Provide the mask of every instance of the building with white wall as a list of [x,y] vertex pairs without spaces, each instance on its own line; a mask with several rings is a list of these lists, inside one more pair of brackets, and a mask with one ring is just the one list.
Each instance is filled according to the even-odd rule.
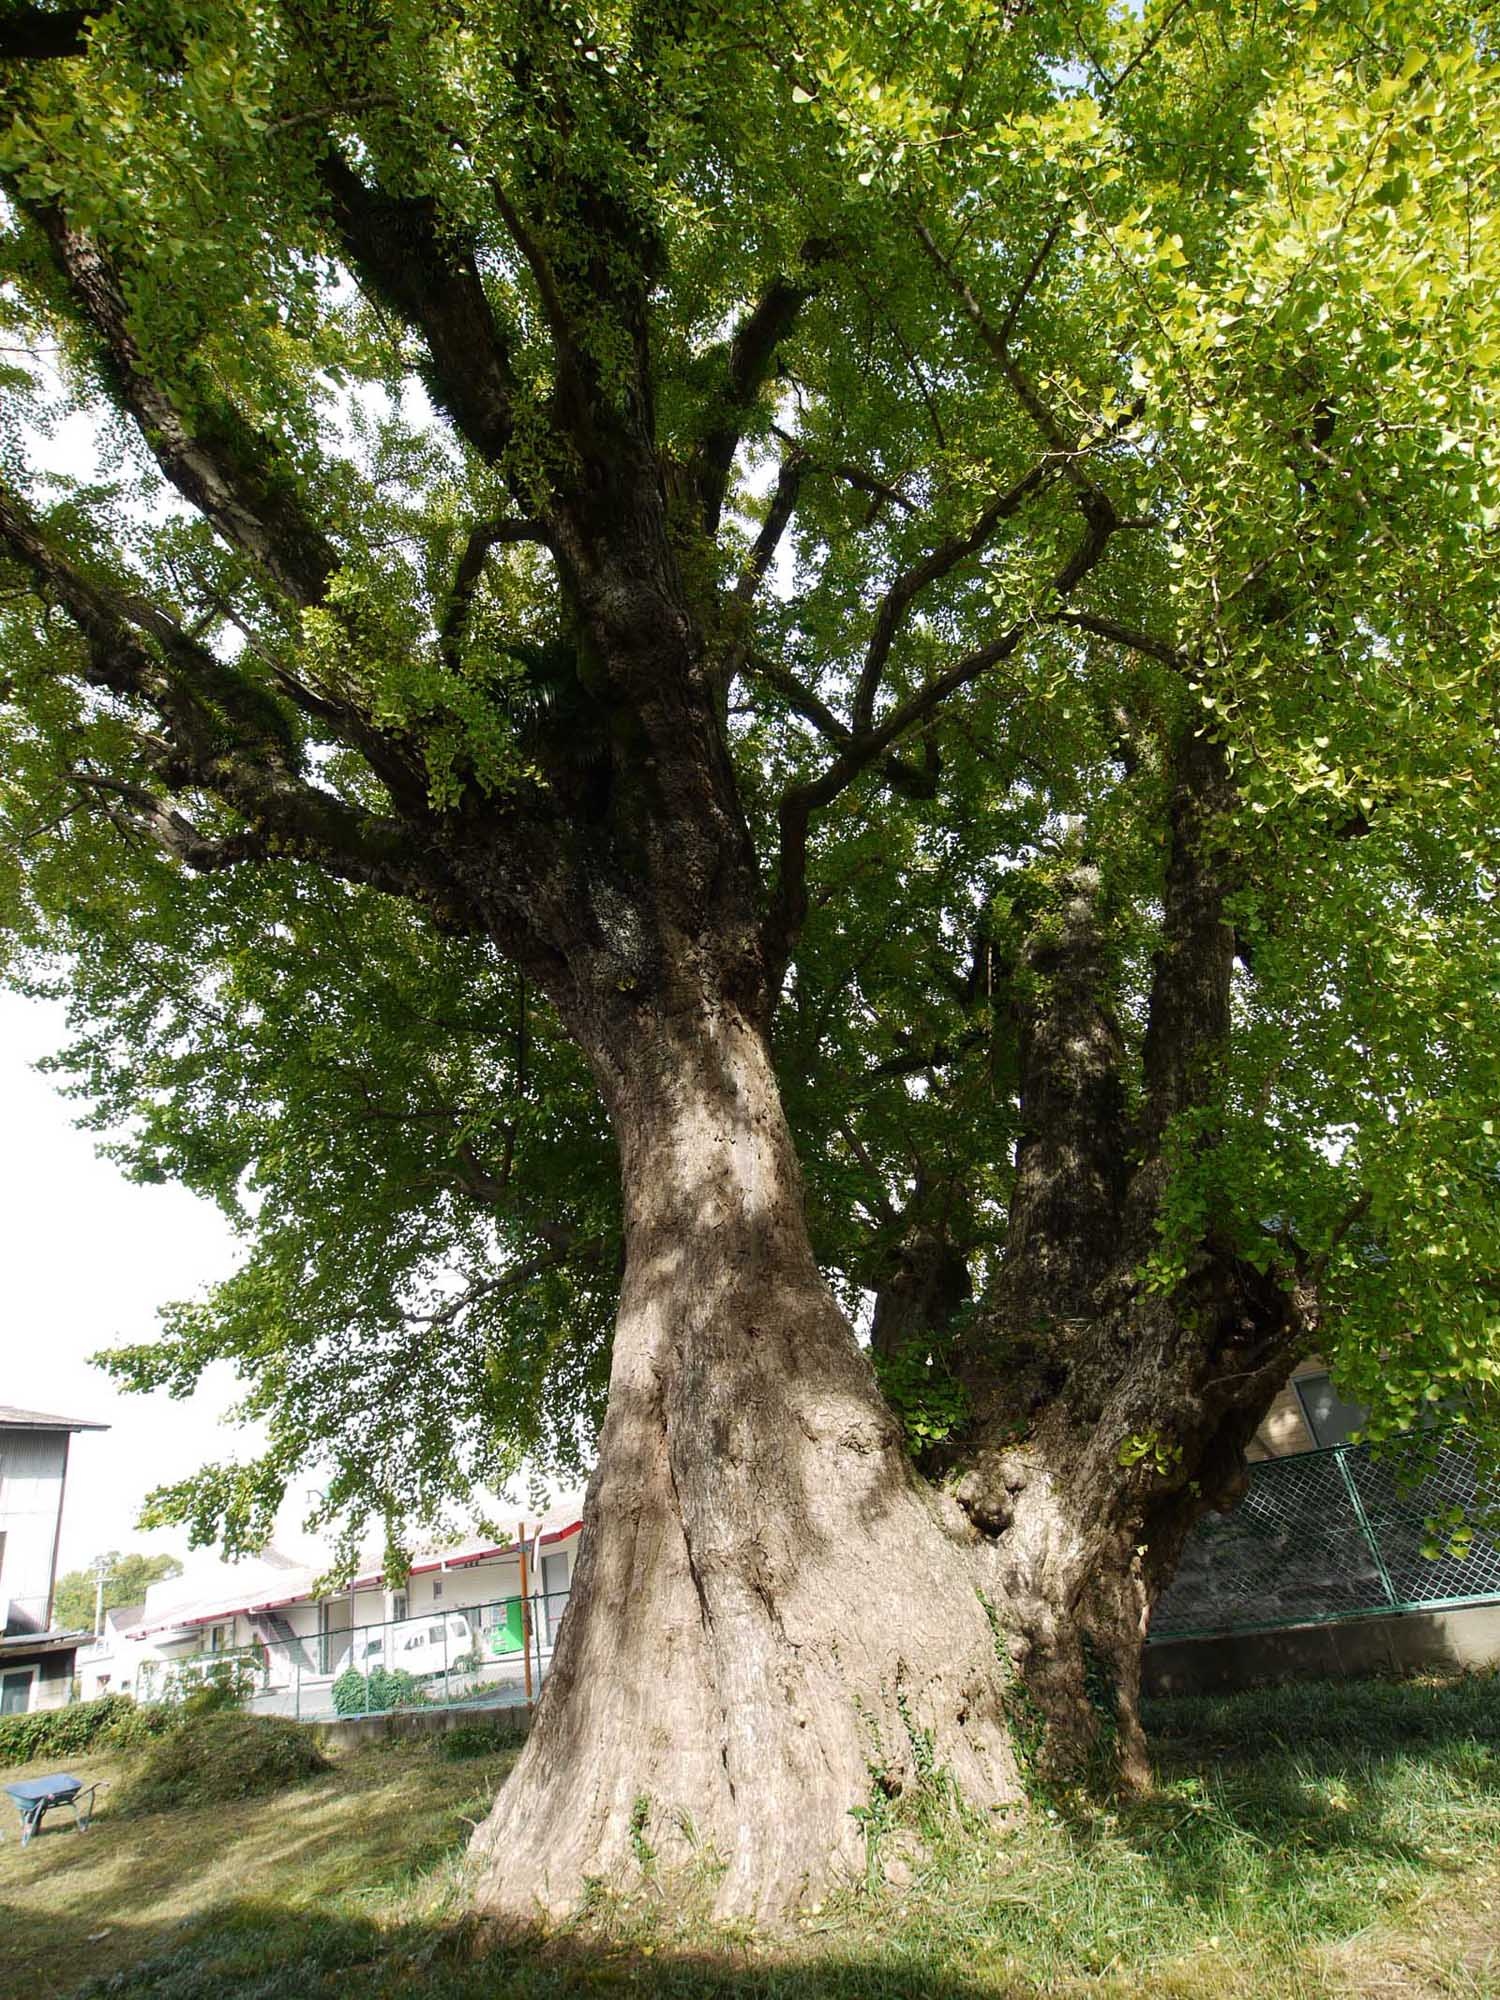
[[380,1667],[411,1675],[434,1700],[461,1688],[482,1699],[485,1692],[520,1694],[545,1671],[568,1598],[581,1528],[581,1506],[575,1501],[520,1523],[510,1539],[479,1535],[417,1551],[404,1578],[387,1577],[377,1557],[363,1562],[346,1586],[328,1590],[319,1567],[295,1561],[272,1548],[244,1563],[200,1566],[150,1587],[144,1606],[109,1614],[99,1642],[78,1659],[84,1698],[113,1691],[150,1700],[211,1672],[216,1664],[233,1660],[253,1685],[252,1708],[312,1717],[333,1713],[332,1683],[352,1668],[366,1676]]
[[61,1705],[69,1699],[77,1652],[90,1635],[57,1629],[52,1622],[57,1563],[71,1439],[76,1433],[107,1429],[103,1424],[0,1405],[0,1714],[23,1713],[35,1708]]

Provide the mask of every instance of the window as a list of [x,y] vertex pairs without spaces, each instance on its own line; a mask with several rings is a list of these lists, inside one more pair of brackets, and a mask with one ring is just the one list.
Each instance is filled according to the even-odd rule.
[[436,1576],[433,1581],[432,1592],[434,1601],[440,1600],[443,1596],[443,1580],[441,1576]]
[[1337,1393],[1327,1373],[1297,1378],[1293,1384],[1309,1430],[1317,1447],[1324,1448],[1348,1442],[1351,1434],[1363,1425],[1367,1412],[1363,1406],[1346,1401]]
[[404,1622],[408,1616],[407,1593],[403,1590],[390,1593],[390,1618],[392,1622]]
[[347,1597],[334,1601],[321,1601],[317,1608],[317,1621],[319,1672],[327,1675],[334,1671],[335,1661],[342,1653],[346,1644],[352,1647],[351,1626],[351,1605]]
[[32,1666],[0,1672],[0,1715],[23,1714],[29,1711],[32,1686],[39,1670]]
[[210,1627],[209,1638],[209,1651],[214,1654],[224,1650],[226,1627],[222,1624],[217,1624]]
[[545,1642],[550,1646],[555,1643],[556,1633],[568,1601],[569,1579],[568,1557],[566,1553],[543,1556],[542,1564],[544,1600],[541,1608]]

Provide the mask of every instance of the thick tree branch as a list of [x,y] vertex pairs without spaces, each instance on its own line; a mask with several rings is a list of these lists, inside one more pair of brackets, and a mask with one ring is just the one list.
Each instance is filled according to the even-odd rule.
[[[0,489],[0,545],[29,570],[42,596],[64,608],[84,639],[87,681],[152,712],[166,733],[161,737],[137,734],[143,758],[169,789],[205,791],[245,818],[261,852],[276,851],[309,859],[337,876],[405,896],[451,904],[454,892],[399,822],[353,806],[301,776],[286,719],[271,698],[191,638],[165,614],[90,578],[49,544],[23,503]],[[235,858],[251,858],[248,845]]]
[[31,211],[86,319],[101,342],[107,375],[119,404],[133,418],[166,477],[230,544],[245,554],[279,591],[301,606],[320,601],[338,560],[326,536],[310,516],[290,474],[277,465],[274,449],[228,406],[189,424],[168,391],[143,362],[131,325],[131,314],[120,272],[94,240],[70,225],[55,202]]
[[396,197],[368,184],[331,145],[316,165],[335,229],[353,269],[426,343],[431,364],[426,371],[429,389],[480,455],[492,463],[502,455],[513,433],[515,387],[506,342],[492,312],[471,247],[440,235],[436,207],[428,198]]

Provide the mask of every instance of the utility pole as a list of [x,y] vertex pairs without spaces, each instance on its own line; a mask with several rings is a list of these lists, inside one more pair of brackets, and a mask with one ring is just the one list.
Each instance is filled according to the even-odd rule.
[[108,1556],[101,1556],[95,1559],[94,1572],[96,1587],[96,1597],[94,1631],[96,1640],[102,1636],[103,1596],[105,1584],[112,1578]]

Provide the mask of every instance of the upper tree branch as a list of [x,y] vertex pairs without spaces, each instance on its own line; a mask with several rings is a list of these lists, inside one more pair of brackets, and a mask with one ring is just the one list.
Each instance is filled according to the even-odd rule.
[[[790,951],[807,913],[806,871],[808,834],[813,814],[825,808],[899,741],[934,716],[952,695],[1013,655],[1038,621],[1016,621],[992,641],[965,654],[889,711],[878,724],[850,734],[832,761],[818,777],[788,789],[779,806],[780,847],[776,884],[765,928],[765,948],[775,988],[784,974]],[[1086,495],[1083,502],[1085,532],[1050,583],[1049,602],[1065,598],[1102,559],[1120,520],[1112,506]]]
[[842,745],[848,741],[850,734],[848,726],[810,689],[786,668],[757,654],[751,654],[746,662],[749,673],[776,691],[793,711],[803,717],[831,744]]
[[319,602],[338,561],[333,547],[309,515],[292,476],[276,463],[275,449],[226,404],[211,414],[200,412],[191,424],[142,358],[130,324],[131,315],[120,273],[93,239],[71,226],[55,202],[31,210],[85,318],[101,342],[106,369],[117,400],[137,424],[165,475],[231,545],[243,552],[282,593],[301,606]]
[[857,737],[869,732],[881,678],[895,639],[918,597],[930,586],[983,547],[999,523],[1015,514],[1027,498],[1042,485],[1055,462],[1049,454],[1013,485],[990,502],[967,531],[949,537],[896,579],[881,602],[857,687],[852,712],[853,732]]
[[1097,505],[1113,506],[1088,469],[1085,453],[1070,435],[1015,358],[1011,348],[1011,338],[1021,310],[1059,236],[1062,225],[1054,225],[1044,238],[1000,324],[991,321],[970,285],[939,245],[926,224],[919,219],[914,226],[923,250],[945,280],[1024,409],[1052,451],[1058,455],[1068,479]]
[[1185,670],[1192,664],[1189,656],[1173,643],[1102,614],[1062,609],[1053,614],[1051,622],[1072,627],[1109,640],[1172,667]]
[[799,452],[807,469],[835,478],[869,495],[878,504],[890,503],[909,514],[918,512],[918,505],[896,485],[881,479],[858,466],[844,461],[824,461],[806,449],[800,440],[780,426],[773,426],[774,433],[782,442]]
[[402,320],[423,335],[431,362],[426,372],[429,389],[480,455],[492,463],[504,452],[513,431],[515,388],[506,341],[493,315],[471,246],[441,234],[436,204],[426,197],[399,197],[367,184],[331,145],[316,165],[338,236],[353,269]]
[[[801,310],[815,287],[779,275],[740,323],[721,355],[724,375],[719,416],[698,447],[693,470],[698,489],[704,527],[711,536],[717,533],[734,458],[748,415],[772,373],[779,348],[790,333]],[[819,254],[819,246],[808,246],[803,255],[812,258]]]
[[312,783],[299,772],[285,719],[271,698],[189,636],[165,614],[87,576],[49,544],[22,501],[0,488],[0,546],[28,569],[44,597],[64,608],[84,639],[87,681],[148,709],[166,732],[159,737],[137,732],[138,748],[166,787],[206,791],[248,821],[251,836],[234,858],[251,858],[271,848],[312,860],[339,877],[407,896],[450,904],[452,891],[400,822],[363,810]]
[[516,518],[477,523],[470,529],[439,625],[439,646],[446,664],[455,671],[459,663],[459,654],[475,592],[490,550],[496,546],[529,543],[548,545],[548,535],[540,523]]
[[752,549],[749,561],[738,581],[734,595],[738,605],[747,608],[774,561],[777,550],[795,511],[807,465],[799,453],[793,452],[781,464],[764,523]]
[[219,872],[247,861],[264,859],[270,852],[269,838],[263,831],[245,830],[221,836],[208,835],[180,809],[173,807],[143,786],[76,767],[69,774],[72,783],[86,793],[104,798],[103,815],[125,833],[145,837],[166,854],[198,873]]

